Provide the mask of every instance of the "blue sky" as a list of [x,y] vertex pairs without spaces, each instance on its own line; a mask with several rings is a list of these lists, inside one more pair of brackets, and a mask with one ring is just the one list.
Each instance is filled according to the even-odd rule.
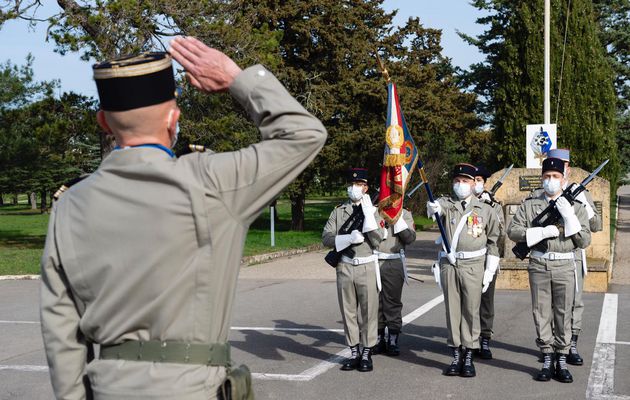
[[[25,20],[7,21],[0,31],[0,63],[10,59],[13,64],[23,64],[29,51],[35,58],[34,69],[36,80],[46,80],[59,79],[61,83],[61,91],[73,91],[90,96],[96,96],[96,90],[91,77],[91,63],[80,60],[79,54],[71,53],[62,56],[53,52],[54,44],[45,42],[46,24],[39,24],[33,30]],[[469,0],[384,0],[384,8],[388,10],[399,9],[398,14],[395,19],[395,25],[404,24],[409,17],[419,17],[424,26],[443,30],[442,45],[446,56],[450,57],[455,65],[465,68],[482,58],[475,48],[464,43],[456,34],[456,30],[473,35],[479,34],[483,28],[474,22],[482,14],[469,4]],[[39,10],[37,17],[48,17],[57,11],[57,5],[53,2],[47,1],[45,6]]]

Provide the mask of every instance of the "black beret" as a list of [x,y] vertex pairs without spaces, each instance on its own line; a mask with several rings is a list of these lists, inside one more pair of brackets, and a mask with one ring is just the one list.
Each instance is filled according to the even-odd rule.
[[359,181],[367,183],[368,181],[368,170],[365,168],[349,168],[347,176],[347,180],[349,183]]
[[456,164],[453,170],[452,177],[454,178],[458,176],[461,176],[472,179],[474,180],[477,172],[477,168],[474,166],[470,164],[465,163]]
[[543,174],[548,171],[556,171],[562,173],[560,174],[564,174],[564,161],[558,158],[547,158],[543,161],[542,168],[542,172]]
[[171,57],[165,52],[152,52],[105,61],[94,65],[93,69],[94,77],[96,83],[100,101],[100,109],[107,111],[124,111],[162,103],[175,98],[176,92]]

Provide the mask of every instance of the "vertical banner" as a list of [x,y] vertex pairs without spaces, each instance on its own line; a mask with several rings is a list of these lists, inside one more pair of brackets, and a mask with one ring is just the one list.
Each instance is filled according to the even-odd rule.
[[556,124],[532,124],[526,126],[526,168],[542,168],[542,163],[545,158],[548,151],[557,148],[557,141]]

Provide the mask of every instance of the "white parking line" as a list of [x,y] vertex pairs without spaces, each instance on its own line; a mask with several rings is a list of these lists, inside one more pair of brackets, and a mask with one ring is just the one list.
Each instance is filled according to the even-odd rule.
[[[253,373],[252,375],[255,379],[264,380],[278,380],[301,381],[309,381],[329,370],[338,366],[340,362],[350,356],[350,350],[346,348],[325,360],[297,375],[281,374],[269,374]],[[444,301],[444,296],[440,295],[403,317],[403,325],[410,323],[423,315]]]
[[[253,378],[260,380],[309,381],[331,369],[339,365],[341,361],[350,356],[350,350],[346,348],[340,351],[334,355],[299,374],[282,374],[260,373],[252,373]],[[266,327],[232,327],[231,330],[245,331],[249,330],[264,331],[293,332],[330,332],[343,333],[343,329],[307,328],[288,328]],[[419,307],[403,317],[403,325],[407,325],[420,317],[444,301],[442,294]],[[0,365],[0,370],[11,370],[27,372],[40,372],[49,370],[47,366],[25,365]],[[36,321],[14,321],[0,320],[0,323],[9,324],[40,324]]]
[[592,363],[586,394],[586,400],[629,400],[630,396],[614,395],[615,352],[616,340],[618,298],[617,294],[606,293],[604,298],[597,337],[594,351]]

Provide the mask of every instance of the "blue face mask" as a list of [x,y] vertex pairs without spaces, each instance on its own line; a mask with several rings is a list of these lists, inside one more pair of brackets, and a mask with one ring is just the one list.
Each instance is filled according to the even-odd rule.
[[561,180],[554,178],[548,178],[544,180],[543,181],[543,186],[544,190],[549,196],[553,196],[560,192],[562,186],[561,181]]

